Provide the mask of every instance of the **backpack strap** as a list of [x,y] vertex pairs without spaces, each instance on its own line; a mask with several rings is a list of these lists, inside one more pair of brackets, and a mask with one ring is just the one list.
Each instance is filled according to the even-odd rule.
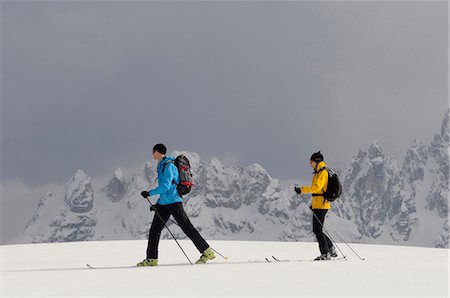
[[314,174],[317,174],[326,169],[328,168],[326,167],[321,168],[320,170],[316,171],[314,171]]
[[176,164],[175,163],[173,160],[168,160],[163,163],[162,173],[164,173],[165,167],[168,163]]
[[[314,174],[317,174],[326,169],[328,168],[326,167],[324,167],[319,170],[314,172]],[[324,192],[323,194],[312,194],[310,195],[314,197],[317,196],[324,196]]]
[[[169,159],[170,160],[164,161],[162,171],[163,175],[164,174],[165,166],[169,163],[171,163],[175,165],[175,162],[174,161]],[[172,183],[175,184],[176,184],[175,180],[172,180]]]

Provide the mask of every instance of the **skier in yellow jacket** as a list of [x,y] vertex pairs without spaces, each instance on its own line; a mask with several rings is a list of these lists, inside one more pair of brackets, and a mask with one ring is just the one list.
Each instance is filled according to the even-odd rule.
[[321,255],[314,260],[328,260],[332,257],[337,257],[336,250],[328,236],[323,231],[323,227],[326,214],[331,207],[330,202],[325,199],[323,195],[327,191],[328,177],[328,172],[323,169],[327,166],[322,155],[319,150],[318,152],[312,154],[310,161],[310,165],[314,170],[311,186],[307,186],[295,187],[295,192],[299,194],[312,194],[312,201],[311,208],[314,214],[313,219],[313,231],[316,236],[318,242]]

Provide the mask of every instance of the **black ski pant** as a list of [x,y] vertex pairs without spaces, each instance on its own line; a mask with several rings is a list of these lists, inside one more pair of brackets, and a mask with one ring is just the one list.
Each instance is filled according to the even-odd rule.
[[333,245],[331,240],[329,238],[323,231],[323,227],[325,219],[325,216],[328,210],[329,209],[313,209],[313,232],[316,236],[317,240],[319,244],[320,253],[323,254],[328,253]]
[[163,205],[155,204],[155,214],[150,228],[147,249],[147,259],[158,259],[158,247],[161,233],[170,216],[172,215],[182,230],[193,242],[201,254],[210,246],[208,244],[192,224],[184,211],[182,203],[173,203],[175,204]]

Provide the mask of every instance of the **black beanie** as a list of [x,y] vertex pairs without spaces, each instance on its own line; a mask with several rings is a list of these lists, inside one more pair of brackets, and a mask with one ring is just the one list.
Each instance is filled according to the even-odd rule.
[[310,160],[315,162],[318,163],[324,160],[323,156],[320,152],[320,151],[313,153],[310,159]]
[[164,155],[166,154],[167,150],[166,146],[160,143],[158,144],[157,144],[153,147],[153,151],[156,151]]

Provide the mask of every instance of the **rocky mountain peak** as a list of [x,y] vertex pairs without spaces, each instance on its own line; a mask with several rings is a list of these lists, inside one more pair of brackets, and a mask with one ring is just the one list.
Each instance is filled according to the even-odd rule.
[[449,124],[450,118],[450,107],[447,111],[447,112],[444,117],[444,119],[441,125],[441,135],[444,140],[447,144],[450,142],[450,122]]
[[112,202],[116,202],[120,201],[123,197],[127,189],[124,175],[121,169],[119,168],[114,172],[113,176],[108,183],[102,190],[106,195]]
[[370,159],[382,159],[384,155],[383,150],[381,146],[378,141],[375,141],[369,146],[368,151],[368,155]]
[[84,171],[79,169],[71,179],[67,183],[65,187],[66,191],[65,196],[65,204],[72,212],[77,213],[82,213],[89,212],[93,207],[94,193],[92,185],[92,179],[86,175]]
[[402,169],[403,174],[406,178],[408,183],[415,189],[416,181],[422,181],[424,178],[424,168],[428,158],[428,147],[419,142],[415,141],[410,149],[406,153],[403,164]]

